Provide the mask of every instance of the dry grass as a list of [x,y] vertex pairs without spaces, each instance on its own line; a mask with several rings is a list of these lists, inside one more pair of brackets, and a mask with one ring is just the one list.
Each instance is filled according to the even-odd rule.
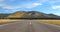
[[0,19],[0,24],[11,23],[16,22],[21,20],[16,20],[4,19]]
[[39,20],[37,21],[42,22],[52,24],[60,25],[60,20]]
[[0,19],[0,23],[3,22],[13,22],[18,21],[20,20],[16,20],[4,19]]

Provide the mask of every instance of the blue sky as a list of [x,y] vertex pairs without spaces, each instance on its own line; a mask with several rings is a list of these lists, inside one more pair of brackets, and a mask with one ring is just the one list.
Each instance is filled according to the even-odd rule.
[[57,15],[59,15],[60,17],[60,0],[0,0],[0,13],[12,13],[18,11],[23,11],[21,10],[28,11],[33,11],[31,10],[42,12],[49,14],[50,13]]

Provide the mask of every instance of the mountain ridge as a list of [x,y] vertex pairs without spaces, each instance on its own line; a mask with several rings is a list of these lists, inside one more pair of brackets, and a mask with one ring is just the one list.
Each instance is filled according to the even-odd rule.
[[3,15],[1,14],[0,16],[2,15],[3,17],[1,17],[0,18],[60,18],[60,16],[59,16],[52,14],[46,14],[41,12],[33,11],[26,12],[24,11],[18,11],[14,13],[8,15],[8,14]]
[[[18,18],[58,18],[60,17],[52,14],[47,14],[40,12],[35,11],[23,12],[19,12],[19,11],[14,13],[16,14],[15,16]],[[11,15],[10,14],[11,17],[8,16],[8,18],[14,18],[13,17],[16,18],[13,16],[14,14],[13,12],[13,15]]]

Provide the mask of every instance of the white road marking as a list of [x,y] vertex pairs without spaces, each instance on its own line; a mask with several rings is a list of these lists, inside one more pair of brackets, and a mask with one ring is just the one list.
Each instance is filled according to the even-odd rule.
[[32,24],[31,21],[30,24]]

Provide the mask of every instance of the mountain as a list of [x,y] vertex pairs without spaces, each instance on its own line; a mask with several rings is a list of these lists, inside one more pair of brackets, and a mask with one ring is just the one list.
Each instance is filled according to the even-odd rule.
[[8,16],[7,18],[19,18],[23,17],[26,13],[24,12],[17,11],[19,12],[16,12]]
[[16,12],[12,14],[5,18],[60,18],[60,16],[59,16],[52,14],[46,14],[41,12],[33,11],[25,12],[21,11],[17,11],[19,12]]
[[12,14],[0,14],[0,19],[4,18]]
[[60,16],[59,16],[52,14],[47,14],[50,16],[56,18],[60,18]]

